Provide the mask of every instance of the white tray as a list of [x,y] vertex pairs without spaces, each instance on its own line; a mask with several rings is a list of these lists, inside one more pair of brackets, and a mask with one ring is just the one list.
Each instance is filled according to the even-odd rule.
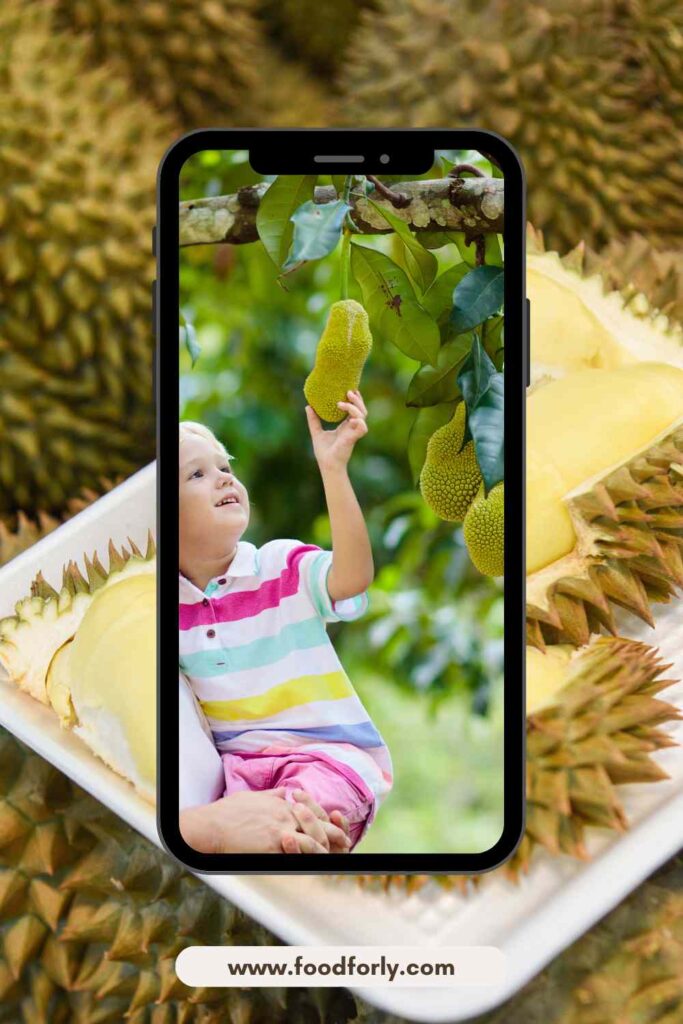
[[[622,838],[592,830],[589,845],[594,860],[586,864],[539,855],[531,877],[516,887],[500,878],[494,878],[468,899],[431,886],[408,897],[399,892],[387,894],[360,889],[352,878],[340,881],[317,876],[202,876],[205,882],[290,944],[313,945],[427,944],[440,945],[497,945],[508,957],[508,977],[502,986],[457,989],[355,988],[355,992],[376,1006],[409,1019],[435,1024],[466,1020],[502,1003],[683,845],[683,746],[661,751],[656,757],[672,778],[655,785],[621,787],[621,794],[633,826]],[[129,536],[141,547],[155,522],[155,469],[151,464],[0,570],[0,617],[11,613],[39,568],[51,583],[58,583],[64,561],[97,550],[104,561],[109,537],[119,544]],[[0,723],[45,757],[149,839],[159,845],[154,810],[71,734],[61,730],[52,711],[0,680]],[[676,663],[670,674],[683,679],[683,603],[658,608],[655,632],[624,617],[623,626],[627,634],[660,646],[663,657]],[[663,697],[683,707],[683,684],[664,692]],[[670,728],[683,744],[683,721]]]

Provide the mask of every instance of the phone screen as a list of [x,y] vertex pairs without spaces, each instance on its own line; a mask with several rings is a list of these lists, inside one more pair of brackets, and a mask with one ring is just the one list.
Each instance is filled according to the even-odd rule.
[[[430,148],[422,165],[392,159],[391,172],[364,173],[363,168],[285,174],[287,133],[281,133],[277,161],[260,138],[258,160],[247,144],[195,146],[178,170],[177,280],[179,340],[177,368],[178,576],[177,821],[183,843],[200,855],[282,853],[277,871],[301,868],[285,854],[315,852],[321,826],[306,827],[305,806],[324,824],[330,853],[352,853],[342,865],[403,863],[492,864],[521,822],[521,755],[521,481],[518,467],[510,484],[508,403],[520,413],[511,440],[520,460],[522,353],[518,298],[510,330],[506,298],[511,289],[508,260],[521,282],[521,250],[506,223],[505,161],[492,146],[457,145],[457,132]],[[242,817],[240,806],[274,819],[268,841]],[[509,563],[516,577],[506,586]]]

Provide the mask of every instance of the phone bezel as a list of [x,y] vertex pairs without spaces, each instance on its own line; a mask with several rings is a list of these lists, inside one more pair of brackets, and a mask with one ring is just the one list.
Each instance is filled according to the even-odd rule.
[[[158,615],[157,638],[157,821],[160,838],[166,850],[194,871],[249,874],[365,873],[370,874],[473,874],[493,870],[512,855],[524,831],[525,675],[525,585],[524,478],[525,398],[528,375],[528,320],[525,296],[525,182],[521,160],[507,141],[496,133],[474,129],[425,129],[387,130],[363,129],[203,129],[185,134],[172,145],[161,160],[157,182],[157,199],[155,311],[156,348]],[[176,344],[172,344],[174,358],[160,356],[176,336],[179,295],[178,213],[180,172],[187,159],[205,149],[250,149],[255,143],[295,151],[298,144],[307,150],[315,136],[324,136],[324,149],[335,151],[339,141],[342,153],[363,153],[370,139],[372,152],[385,152],[409,154],[417,141],[437,149],[472,149],[492,154],[504,174],[505,313],[506,347],[505,384],[505,543],[504,668],[506,684],[504,698],[504,827],[498,841],[486,851],[474,852],[329,854],[324,858],[311,854],[209,854],[196,851],[181,838],[178,819],[179,709],[171,653],[175,645],[163,641],[170,628],[177,634],[178,521],[178,410],[179,368]],[[325,167],[320,173],[336,173],[335,168]]]

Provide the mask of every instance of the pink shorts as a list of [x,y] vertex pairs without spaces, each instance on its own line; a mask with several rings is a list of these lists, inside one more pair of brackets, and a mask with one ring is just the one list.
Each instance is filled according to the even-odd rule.
[[285,798],[294,803],[293,790],[303,789],[328,813],[337,809],[348,819],[350,827],[349,835],[352,850],[365,831],[374,807],[374,796],[357,774],[345,765],[339,765],[323,755],[292,751],[276,755],[257,753],[224,753],[222,758],[226,782],[225,795],[244,790],[257,791],[286,787]]

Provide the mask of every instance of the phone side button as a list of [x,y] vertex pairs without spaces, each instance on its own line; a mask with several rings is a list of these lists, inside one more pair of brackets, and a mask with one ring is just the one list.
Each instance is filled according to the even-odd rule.
[[530,329],[530,301],[527,297],[526,302],[526,342],[525,346],[526,366],[526,386],[530,387],[530,374],[531,352]]
[[155,279],[151,285],[151,324],[154,337],[156,337],[156,317],[157,295],[157,283]]
[[157,254],[156,251],[156,225],[154,225],[151,232],[152,240],[152,254],[155,258]]

